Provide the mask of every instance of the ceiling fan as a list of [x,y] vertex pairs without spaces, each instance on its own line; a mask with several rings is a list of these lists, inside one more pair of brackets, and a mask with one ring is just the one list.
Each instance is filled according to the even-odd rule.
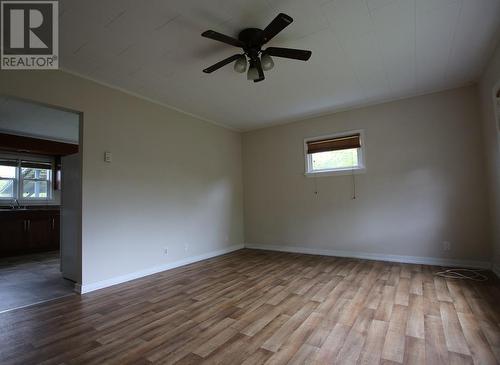
[[285,14],[279,13],[264,30],[256,28],[248,28],[241,31],[238,36],[238,39],[210,30],[203,32],[201,36],[244,49],[243,53],[233,55],[203,70],[206,73],[211,73],[228,64],[235,61],[234,66],[234,70],[239,73],[244,73],[249,65],[247,79],[256,82],[265,80],[264,71],[271,70],[274,66],[274,62],[271,56],[306,61],[310,58],[312,51],[287,48],[273,47],[262,49],[262,46],[268,42],[286,27],[293,22],[292,18]]

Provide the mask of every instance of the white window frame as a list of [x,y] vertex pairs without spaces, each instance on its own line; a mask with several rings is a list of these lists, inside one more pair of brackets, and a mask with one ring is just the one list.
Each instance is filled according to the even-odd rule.
[[[305,176],[307,177],[328,176],[357,174],[366,172],[365,155],[366,155],[365,136],[364,130],[352,130],[348,131],[345,131],[332,134],[310,137],[304,139],[304,148],[305,170]],[[308,148],[307,143],[309,142],[323,139],[344,137],[353,135],[359,133],[360,137],[361,146],[358,150],[358,159],[359,165],[356,167],[331,169],[317,170],[312,170],[312,154],[307,153]]]
[[[0,197],[0,201],[12,201],[17,198],[15,197],[18,195],[19,187],[19,170],[18,166],[19,164],[19,160],[15,169],[15,177],[13,178],[0,178],[0,180],[12,180],[13,182],[13,187],[14,197],[10,198],[11,197]],[[6,160],[14,160],[16,159],[10,158],[3,158]]]
[[[16,200],[21,204],[25,205],[48,204],[55,202],[54,201],[53,175],[51,175],[48,184],[48,198],[23,198],[22,194],[23,190],[23,183],[21,165],[22,161],[38,162],[45,163],[50,163],[52,173],[55,167],[54,158],[47,156],[24,155],[16,154],[10,154],[0,153],[0,159],[13,160],[17,161],[16,174],[16,178],[14,184],[14,188],[15,196],[12,198],[0,198],[0,205],[5,205],[6,203],[10,203]],[[29,181],[38,181],[35,179],[26,179]],[[48,180],[40,180],[44,182]]]

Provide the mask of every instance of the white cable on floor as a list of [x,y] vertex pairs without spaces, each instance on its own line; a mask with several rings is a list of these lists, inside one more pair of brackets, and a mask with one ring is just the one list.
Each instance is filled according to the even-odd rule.
[[487,281],[488,277],[480,273],[486,270],[480,269],[466,269],[459,268],[455,269],[450,269],[434,273],[435,275],[441,277],[451,279],[463,279],[481,282]]

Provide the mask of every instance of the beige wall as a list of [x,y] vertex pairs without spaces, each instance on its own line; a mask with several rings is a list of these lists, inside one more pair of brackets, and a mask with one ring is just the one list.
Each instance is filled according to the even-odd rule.
[[[472,261],[490,259],[489,228],[477,89],[472,86],[449,91],[413,98],[245,133],[243,140],[245,242],[250,245],[258,245],[262,247],[287,246],[321,252],[345,253],[366,256],[373,254],[411,256]],[[365,132],[366,158],[367,172],[356,176],[358,198],[352,201],[352,176],[337,176],[310,178],[304,176],[303,138],[362,128]],[[443,241],[451,241],[452,249],[448,252],[443,252]],[[316,184],[318,195],[314,194]]]
[[[474,86],[454,90],[321,117],[243,134],[245,242],[269,247],[276,245],[358,254],[393,255],[465,260],[490,260],[490,225],[479,119],[478,93]],[[62,72],[0,72],[0,93],[24,98],[83,112],[83,152],[82,283],[88,286],[121,278],[220,250],[227,250],[243,243],[243,196],[241,135],[167,108]],[[304,177],[303,138],[363,128],[366,139],[366,173],[356,176],[358,199],[351,200],[352,176],[309,178]],[[103,161],[104,150],[113,152],[113,163],[108,164]],[[451,241],[452,251],[443,252],[443,241]]]
[[[224,250],[243,242],[241,155],[241,135],[167,108],[62,72],[33,72],[0,71],[0,93],[34,100],[83,112],[83,139],[82,276],[83,285],[89,285],[119,277],[128,278],[131,273],[142,272],[219,250]],[[103,161],[104,150],[113,152],[113,161],[110,165]],[[163,254],[168,246],[168,255]]]
[[[488,188],[492,227],[492,234],[495,251],[494,261],[496,273],[500,275],[500,140],[499,129],[500,115],[495,116],[494,91],[500,89],[500,46],[499,46],[486,69],[481,79],[480,86],[480,95],[483,126],[485,152],[486,156],[488,176]],[[497,106],[500,112],[500,104]]]

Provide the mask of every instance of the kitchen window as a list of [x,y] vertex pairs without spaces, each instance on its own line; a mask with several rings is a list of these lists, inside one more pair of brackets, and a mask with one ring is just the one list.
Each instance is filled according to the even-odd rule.
[[17,167],[18,163],[15,161],[4,160],[0,160],[0,199],[15,199],[17,196]]
[[343,174],[364,171],[365,167],[364,162],[363,135],[363,131],[352,131],[331,135],[306,139],[304,142],[306,171],[306,175],[312,176],[321,175]]
[[52,199],[53,192],[52,190],[53,162],[48,159],[42,161],[38,160],[10,159],[0,159],[0,199],[3,200],[34,201],[48,201]]

